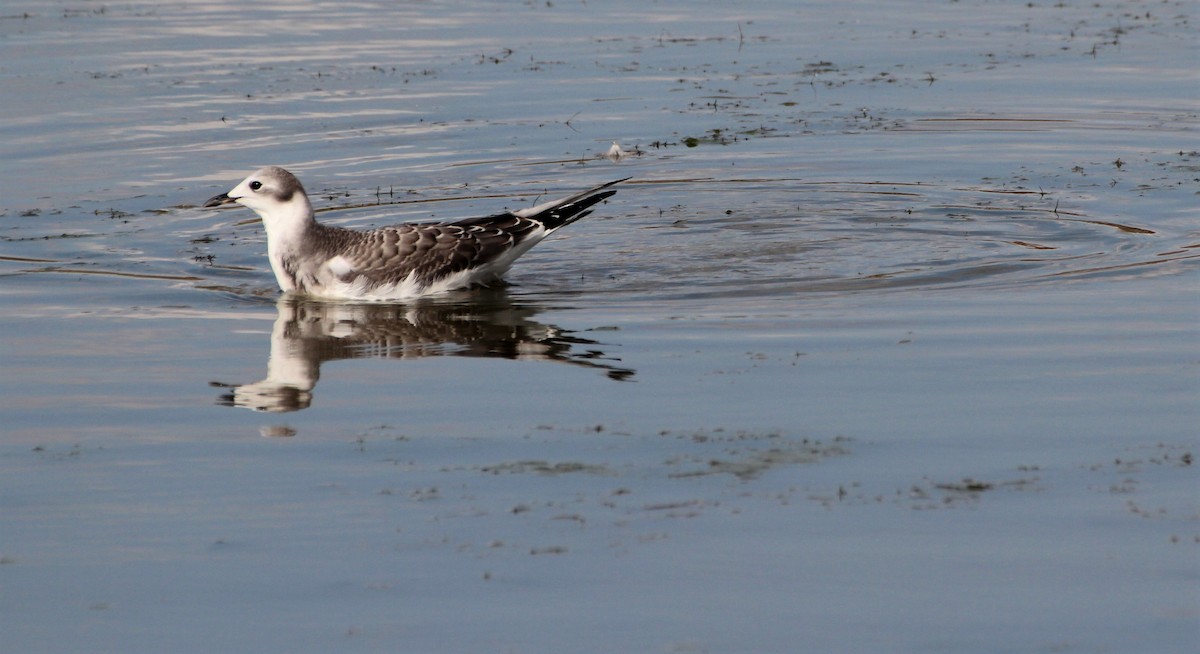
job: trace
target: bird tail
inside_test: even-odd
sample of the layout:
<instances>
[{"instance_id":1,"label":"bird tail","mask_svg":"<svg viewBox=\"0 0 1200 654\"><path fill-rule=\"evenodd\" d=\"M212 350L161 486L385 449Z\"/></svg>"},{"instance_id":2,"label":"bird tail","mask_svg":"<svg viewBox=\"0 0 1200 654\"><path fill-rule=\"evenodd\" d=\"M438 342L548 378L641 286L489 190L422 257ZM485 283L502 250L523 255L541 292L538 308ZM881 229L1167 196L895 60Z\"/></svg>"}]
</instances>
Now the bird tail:
<instances>
[{"instance_id":1,"label":"bird tail","mask_svg":"<svg viewBox=\"0 0 1200 654\"><path fill-rule=\"evenodd\" d=\"M517 216L540 222L548 232L566 226L590 214L592 207L615 194L616 190L605 190L619 183L626 181L631 178L623 178L562 198L512 212Z\"/></svg>"}]
</instances>

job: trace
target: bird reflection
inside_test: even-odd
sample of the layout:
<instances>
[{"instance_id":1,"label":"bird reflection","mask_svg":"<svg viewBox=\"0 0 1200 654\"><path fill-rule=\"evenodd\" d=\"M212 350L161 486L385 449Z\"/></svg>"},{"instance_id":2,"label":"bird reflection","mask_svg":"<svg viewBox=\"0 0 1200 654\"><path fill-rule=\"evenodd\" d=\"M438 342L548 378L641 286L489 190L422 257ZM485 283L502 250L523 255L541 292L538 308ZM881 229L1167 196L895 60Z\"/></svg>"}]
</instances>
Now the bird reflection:
<instances>
[{"instance_id":1,"label":"bird reflection","mask_svg":"<svg viewBox=\"0 0 1200 654\"><path fill-rule=\"evenodd\" d=\"M299 411L310 406L322 362L358 358L410 359L434 356L461 356L562 362L602 371L613 380L626 381L636 373L599 349L600 343L533 320L539 308L512 303L502 291L480 303L477 295L471 304L438 302L404 305L325 303L284 294L277 302L278 314L272 330L270 355L265 380L241 385L212 382L214 386L229 389L219 399L218 404L271 412Z\"/></svg>"}]
</instances>

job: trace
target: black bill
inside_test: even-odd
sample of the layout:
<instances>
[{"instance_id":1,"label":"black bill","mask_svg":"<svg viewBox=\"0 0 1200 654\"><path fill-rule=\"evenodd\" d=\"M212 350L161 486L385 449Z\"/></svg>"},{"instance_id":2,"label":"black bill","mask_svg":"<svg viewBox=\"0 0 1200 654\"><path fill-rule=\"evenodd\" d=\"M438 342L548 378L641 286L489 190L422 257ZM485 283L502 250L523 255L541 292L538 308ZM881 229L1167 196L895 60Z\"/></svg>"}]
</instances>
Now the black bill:
<instances>
[{"instance_id":1,"label":"black bill","mask_svg":"<svg viewBox=\"0 0 1200 654\"><path fill-rule=\"evenodd\" d=\"M226 193L222 193L222 194L212 197L203 204L203 207L215 207L236 202L236 198L232 198Z\"/></svg>"}]
</instances>

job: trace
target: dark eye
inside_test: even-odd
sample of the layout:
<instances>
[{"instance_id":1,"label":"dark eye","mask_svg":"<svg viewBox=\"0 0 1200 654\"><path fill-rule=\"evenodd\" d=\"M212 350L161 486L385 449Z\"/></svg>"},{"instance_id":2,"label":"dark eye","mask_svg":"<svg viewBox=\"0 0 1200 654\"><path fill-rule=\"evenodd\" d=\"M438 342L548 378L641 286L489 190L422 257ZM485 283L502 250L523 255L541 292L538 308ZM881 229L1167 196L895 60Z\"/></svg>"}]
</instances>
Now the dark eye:
<instances>
[{"instance_id":1,"label":"dark eye","mask_svg":"<svg viewBox=\"0 0 1200 654\"><path fill-rule=\"evenodd\" d=\"M256 180L249 183L249 187L255 191L259 190L262 186L261 182Z\"/></svg>"}]
</instances>

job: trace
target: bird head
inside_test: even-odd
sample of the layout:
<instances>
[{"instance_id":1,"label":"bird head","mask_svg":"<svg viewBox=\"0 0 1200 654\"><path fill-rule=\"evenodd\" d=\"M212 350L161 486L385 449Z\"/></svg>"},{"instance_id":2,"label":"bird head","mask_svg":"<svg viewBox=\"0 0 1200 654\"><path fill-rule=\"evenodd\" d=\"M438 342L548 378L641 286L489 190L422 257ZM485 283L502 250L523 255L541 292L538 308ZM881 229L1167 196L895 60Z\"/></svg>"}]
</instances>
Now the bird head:
<instances>
[{"instance_id":1,"label":"bird head","mask_svg":"<svg viewBox=\"0 0 1200 654\"><path fill-rule=\"evenodd\" d=\"M240 204L255 211L262 219L269 231L273 228L285 228L302 226L313 219L312 209L304 189L298 179L284 168L269 166L260 169L249 176L228 192L215 196L204 203L203 207L215 207L233 203Z\"/></svg>"}]
</instances>

